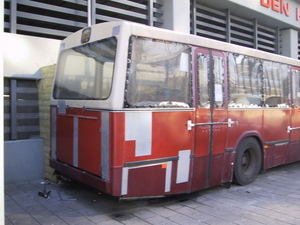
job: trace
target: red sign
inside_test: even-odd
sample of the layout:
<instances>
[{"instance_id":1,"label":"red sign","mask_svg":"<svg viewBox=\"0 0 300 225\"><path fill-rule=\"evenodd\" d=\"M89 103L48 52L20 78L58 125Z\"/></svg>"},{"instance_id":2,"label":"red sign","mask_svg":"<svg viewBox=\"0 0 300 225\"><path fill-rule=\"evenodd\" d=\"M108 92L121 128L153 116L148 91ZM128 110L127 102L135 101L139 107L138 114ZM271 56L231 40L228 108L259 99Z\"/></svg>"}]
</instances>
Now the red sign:
<instances>
[{"instance_id":1,"label":"red sign","mask_svg":"<svg viewBox=\"0 0 300 225\"><path fill-rule=\"evenodd\" d=\"M278 12L282 14L285 14L288 18L290 15L290 4L285 2L284 0L261 0L261 5L268 8L271 8L273 11Z\"/></svg>"},{"instance_id":2,"label":"red sign","mask_svg":"<svg viewBox=\"0 0 300 225\"><path fill-rule=\"evenodd\" d=\"M269 8L274 11L279 13L283 14L288 17L290 16L291 7L290 3L285 2L285 0L260 0L261 6L263 6L267 8ZM298 21L300 21L300 8L298 7L296 7L296 18L294 18Z\"/></svg>"}]
</instances>

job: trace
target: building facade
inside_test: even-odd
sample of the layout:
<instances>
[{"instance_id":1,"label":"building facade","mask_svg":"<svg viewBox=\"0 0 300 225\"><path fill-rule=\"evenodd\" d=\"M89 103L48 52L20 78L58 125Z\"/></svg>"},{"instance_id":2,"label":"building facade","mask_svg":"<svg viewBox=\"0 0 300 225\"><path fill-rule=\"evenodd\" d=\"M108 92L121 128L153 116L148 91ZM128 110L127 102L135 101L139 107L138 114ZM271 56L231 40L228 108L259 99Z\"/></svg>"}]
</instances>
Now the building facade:
<instances>
[{"instance_id":1,"label":"building facade","mask_svg":"<svg viewBox=\"0 0 300 225\"><path fill-rule=\"evenodd\" d=\"M126 20L148 25L206 37L247 47L282 55L300 60L300 0L254 0L250 1L238 0L105 0L66 0L62 1L40 0L4 0L4 75L5 79L4 86L4 134L6 143L5 150L7 165L5 174L7 182L20 181L15 179L7 179L14 177L14 173L19 174L21 180L35 178L25 175L37 171L41 171L33 176L42 177L44 166L37 162L44 156L46 165L48 151L44 154L44 148L41 142L41 126L45 126L47 131L47 124L41 124L41 107L47 108L47 103L39 101L38 92L45 86L51 84L51 80L45 80L42 75L42 67L55 64L57 57L60 41L70 34L89 25L117 20ZM28 160L23 164L13 159L14 165L10 163L16 154L23 154L14 152L10 149L22 151L27 157L20 156L20 160ZM27 171L21 168L29 164L37 167ZM17 169L18 164L23 172L20 174ZM43 97L47 98L50 93L46 91ZM32 153L29 158L27 153L33 149ZM47 138L43 137L43 141L47 142Z\"/></svg>"},{"instance_id":2,"label":"building facade","mask_svg":"<svg viewBox=\"0 0 300 225\"><path fill-rule=\"evenodd\" d=\"M28 1L24 0L5 0L4 19L4 28L5 32L54 39L62 39L72 33L82 28L93 24L116 20L127 20L148 25L194 34L220 40L266 51L289 56L299 58L298 45L298 38L300 18L300 1L296 0L256 0L252 1L232 0L217 0L213 1L205 0L95 0L76 0L63 1L35 0ZM289 45L293 45L293 49L289 49Z\"/></svg>"}]
</instances>

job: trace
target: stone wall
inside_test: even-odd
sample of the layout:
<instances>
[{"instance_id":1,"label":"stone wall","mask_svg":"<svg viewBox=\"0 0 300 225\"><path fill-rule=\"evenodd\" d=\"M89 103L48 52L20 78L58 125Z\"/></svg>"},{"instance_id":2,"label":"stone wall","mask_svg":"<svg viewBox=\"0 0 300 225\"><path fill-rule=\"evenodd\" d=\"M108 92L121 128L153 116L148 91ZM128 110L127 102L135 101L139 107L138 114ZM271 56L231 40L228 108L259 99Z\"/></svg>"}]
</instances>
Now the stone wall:
<instances>
[{"instance_id":1,"label":"stone wall","mask_svg":"<svg viewBox=\"0 0 300 225\"><path fill-rule=\"evenodd\" d=\"M40 80L38 84L39 103L40 113L39 111L40 119L40 137L44 139L44 149L45 171L45 178L46 178L55 182L56 182L56 178L53 174L54 170L49 166L50 148L50 130L51 132L50 125L50 98L52 89L53 79L55 71L56 65L52 65L50 66L46 66L41 68L42 79Z\"/></svg>"}]
</instances>

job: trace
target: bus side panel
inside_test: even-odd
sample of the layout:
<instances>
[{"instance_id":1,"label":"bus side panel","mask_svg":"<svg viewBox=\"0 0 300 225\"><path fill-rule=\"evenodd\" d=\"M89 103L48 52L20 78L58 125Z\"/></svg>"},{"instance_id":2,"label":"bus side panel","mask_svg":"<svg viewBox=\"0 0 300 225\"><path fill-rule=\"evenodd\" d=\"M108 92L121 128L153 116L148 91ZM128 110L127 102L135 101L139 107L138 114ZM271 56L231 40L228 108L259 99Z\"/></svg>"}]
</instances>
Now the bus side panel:
<instances>
[{"instance_id":1,"label":"bus side panel","mask_svg":"<svg viewBox=\"0 0 300 225\"><path fill-rule=\"evenodd\" d=\"M298 160L300 160L300 129L296 129L298 130L294 130L290 131L290 148L289 150L287 162L289 163L294 162ZM300 119L299 121L300 113L300 109L298 108L293 108L291 112L291 127L294 128L300 127Z\"/></svg>"},{"instance_id":2,"label":"bus side panel","mask_svg":"<svg viewBox=\"0 0 300 225\"><path fill-rule=\"evenodd\" d=\"M160 195L164 195L165 193L165 187L166 173L164 168L163 165L152 165L150 166L130 169L129 172L128 181L129 179L128 186L128 192L127 196L145 196Z\"/></svg>"},{"instance_id":3,"label":"bus side panel","mask_svg":"<svg viewBox=\"0 0 300 225\"><path fill-rule=\"evenodd\" d=\"M68 164L73 165L73 118L60 115L57 116L56 127L56 153L57 159Z\"/></svg>"},{"instance_id":4,"label":"bus side panel","mask_svg":"<svg viewBox=\"0 0 300 225\"><path fill-rule=\"evenodd\" d=\"M265 158L269 159L266 163L265 169L283 164L287 162L289 145L289 135L287 131L287 128L289 125L290 110L274 109L268 109L264 110L263 125L263 135L265 144L266 144L270 147L265 150Z\"/></svg>"},{"instance_id":5,"label":"bus side panel","mask_svg":"<svg viewBox=\"0 0 300 225\"><path fill-rule=\"evenodd\" d=\"M196 157L194 158L192 184L192 191L197 191L206 188L206 182L207 170L208 156L204 156L200 157Z\"/></svg>"},{"instance_id":6,"label":"bus side panel","mask_svg":"<svg viewBox=\"0 0 300 225\"><path fill-rule=\"evenodd\" d=\"M129 129L136 130L136 134L137 138L136 139L128 138L125 142L125 162L132 162L136 161L147 160L177 156L180 150L192 150L193 146L194 137L193 136L193 131L187 131L187 121L191 120L192 112L181 112L150 112L151 116L151 121L148 125L146 121L132 125ZM145 151L145 153L139 154L138 152L139 142L144 144L145 147L149 147L149 151ZM135 112L138 114L142 114L145 112ZM143 114L140 119L143 120ZM137 139L138 138L143 139L143 140ZM139 131L141 132L139 135Z\"/></svg>"},{"instance_id":7,"label":"bus side panel","mask_svg":"<svg viewBox=\"0 0 300 225\"><path fill-rule=\"evenodd\" d=\"M102 112L96 111L91 111L75 108L67 108L65 113L58 113L57 107L53 107L51 111L51 151L50 166L59 172L71 178L82 182L107 193L110 193L111 188L109 179L102 179L101 162L102 162L101 139L100 131ZM107 171L109 165L107 163Z\"/></svg>"},{"instance_id":8,"label":"bus side panel","mask_svg":"<svg viewBox=\"0 0 300 225\"><path fill-rule=\"evenodd\" d=\"M290 142L290 146L288 154L287 163L290 163L300 160L300 146L299 141L300 143L300 136L298 140L295 140Z\"/></svg>"},{"instance_id":9,"label":"bus side panel","mask_svg":"<svg viewBox=\"0 0 300 225\"><path fill-rule=\"evenodd\" d=\"M184 182L178 182L177 172L178 170L178 161L172 161L170 162L163 163L144 165L146 166L134 167L128 169L128 181L127 192L125 197L146 196L161 196L173 194L186 193L191 192L191 183L189 182L191 178L191 172L188 176L188 179ZM189 171L191 171L192 164L185 166L189 167Z\"/></svg>"},{"instance_id":10,"label":"bus side panel","mask_svg":"<svg viewBox=\"0 0 300 225\"><path fill-rule=\"evenodd\" d=\"M233 170L234 164L233 155L232 149L227 149L224 155L224 165L225 165L223 170L222 179L222 183L231 182L232 182L233 176Z\"/></svg>"},{"instance_id":11,"label":"bus side panel","mask_svg":"<svg viewBox=\"0 0 300 225\"><path fill-rule=\"evenodd\" d=\"M212 157L211 167L210 178L209 187L220 185L222 183L223 179L223 174L224 170L228 170L228 166L229 168L230 164L227 165L226 166L224 161L225 153L220 153L222 154L213 154ZM223 150L224 151L225 151L224 147Z\"/></svg>"},{"instance_id":12,"label":"bus side panel","mask_svg":"<svg viewBox=\"0 0 300 225\"><path fill-rule=\"evenodd\" d=\"M219 185L224 182L228 182L230 180L224 180L224 171L228 171L228 170L231 166L229 162L228 165L225 158L226 154L227 136L228 129L231 129L226 125L214 125L212 129L212 135L213 135L212 139L213 143L211 144L212 152L211 162L210 169L209 181L206 186L215 186ZM228 121L227 112L227 110L223 109L214 109L213 123L214 122L224 122Z\"/></svg>"},{"instance_id":13,"label":"bus side panel","mask_svg":"<svg viewBox=\"0 0 300 225\"><path fill-rule=\"evenodd\" d=\"M227 147L230 148L238 147L237 145L241 140L239 139L243 136L247 137L249 135L246 133L253 133L262 134L263 114L263 110L257 109L252 109L254 110L248 109L242 109L240 110L232 109L228 111L228 118L231 118L232 121L238 121L238 125L234 125L228 128ZM233 149L236 151L239 149Z\"/></svg>"},{"instance_id":14,"label":"bus side panel","mask_svg":"<svg viewBox=\"0 0 300 225\"><path fill-rule=\"evenodd\" d=\"M230 151L231 152L227 152L220 154L216 154L212 155L212 163L211 163L214 167L211 168L210 174L208 174L208 156L197 157L194 159L193 168L192 187L192 191L195 191L203 189L208 187L219 185L222 183L231 182L232 180L232 173L233 169L232 160L232 152ZM207 183L207 176L209 176L209 183Z\"/></svg>"},{"instance_id":15,"label":"bus side panel","mask_svg":"<svg viewBox=\"0 0 300 225\"><path fill-rule=\"evenodd\" d=\"M124 144L125 164L122 173L122 188L121 192L124 197L166 195L186 192L190 192L191 170L192 165L191 160L194 149L194 132L187 129L187 121L192 119L193 111L150 112L144 111L138 112L125 112L125 140Z\"/></svg>"},{"instance_id":16,"label":"bus side panel","mask_svg":"<svg viewBox=\"0 0 300 225\"><path fill-rule=\"evenodd\" d=\"M110 133L109 139L111 140L110 143L110 150L111 154L110 158L111 166L115 167L118 166L124 166L124 153L125 127L125 113L123 112L110 112L109 122L110 124L109 130L110 129L109 135Z\"/></svg>"},{"instance_id":17,"label":"bus side panel","mask_svg":"<svg viewBox=\"0 0 300 225\"><path fill-rule=\"evenodd\" d=\"M57 159L63 162L71 165L82 170L92 173L92 174L101 175L100 168L101 157L100 132L100 126L101 112L89 111L85 111L81 109L71 108L67 109L65 114L57 114L56 129L56 149Z\"/></svg>"},{"instance_id":18,"label":"bus side panel","mask_svg":"<svg viewBox=\"0 0 300 225\"><path fill-rule=\"evenodd\" d=\"M111 190L111 194L114 196L121 196L121 189L122 173L122 169L124 166L124 150L125 142L124 144L125 136L125 113L121 112L122 113L110 112L109 115L109 124L110 122L109 131L110 129L109 136L110 141L109 154L110 154L109 159L110 165Z\"/></svg>"},{"instance_id":19,"label":"bus side panel","mask_svg":"<svg viewBox=\"0 0 300 225\"><path fill-rule=\"evenodd\" d=\"M207 188L208 182L207 180L209 176L209 171L208 167L211 165L208 165L210 148L210 126L196 126L191 129L196 131L195 138L195 156L193 166L192 188L193 192L201 189ZM195 121L198 123L206 123L210 122L210 109L202 108L197 108Z\"/></svg>"},{"instance_id":20,"label":"bus side panel","mask_svg":"<svg viewBox=\"0 0 300 225\"><path fill-rule=\"evenodd\" d=\"M78 134L79 138L78 143L78 167L84 170L92 173L97 175L101 175L100 172L100 164L101 160L100 147L100 131L99 133L100 125L100 119L98 114L95 119L91 119L79 118L79 129Z\"/></svg>"},{"instance_id":21,"label":"bus side panel","mask_svg":"<svg viewBox=\"0 0 300 225\"><path fill-rule=\"evenodd\" d=\"M111 193L112 196L121 196L121 190L122 172L122 167L120 167L112 166L110 172L111 170L111 181L110 179L111 189L106 193Z\"/></svg>"},{"instance_id":22,"label":"bus side panel","mask_svg":"<svg viewBox=\"0 0 300 225\"><path fill-rule=\"evenodd\" d=\"M178 168L178 161L173 161L172 166L172 170L171 187L171 193L174 194L191 192L191 184L193 173L193 162L192 164L193 159L191 159L191 161L190 165L187 165L185 166L187 167L189 166L189 169L190 173L188 177L188 182L176 182L178 181L177 177L178 173L177 174Z\"/></svg>"},{"instance_id":23,"label":"bus side panel","mask_svg":"<svg viewBox=\"0 0 300 225\"><path fill-rule=\"evenodd\" d=\"M194 112L158 112L153 114L153 133L152 131L153 139L153 156L158 158L161 157L178 156L178 152L182 150L191 150L192 155L194 151L193 146L194 148L194 132L187 129L187 121L193 117ZM162 155L163 152L166 155Z\"/></svg>"},{"instance_id":24,"label":"bus side panel","mask_svg":"<svg viewBox=\"0 0 300 225\"><path fill-rule=\"evenodd\" d=\"M288 136L287 128L289 125L290 110L275 109L271 109L269 110L264 110L263 119L263 134L264 140L265 142L278 141L285 140L289 139L289 134Z\"/></svg>"}]
</instances>

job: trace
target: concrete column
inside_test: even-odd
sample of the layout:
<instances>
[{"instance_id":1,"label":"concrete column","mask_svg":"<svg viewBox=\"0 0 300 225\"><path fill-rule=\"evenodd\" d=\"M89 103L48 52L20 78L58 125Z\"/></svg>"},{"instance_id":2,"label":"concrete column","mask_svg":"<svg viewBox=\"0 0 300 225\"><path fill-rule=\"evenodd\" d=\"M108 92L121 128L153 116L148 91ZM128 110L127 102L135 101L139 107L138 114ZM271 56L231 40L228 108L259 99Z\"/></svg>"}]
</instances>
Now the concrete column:
<instances>
[{"instance_id":1,"label":"concrete column","mask_svg":"<svg viewBox=\"0 0 300 225\"><path fill-rule=\"evenodd\" d=\"M168 29L180 32L189 33L190 33L190 1L184 0L163 0L164 4L162 8L164 12L163 17L164 23L162 26L162 28Z\"/></svg>"},{"instance_id":2,"label":"concrete column","mask_svg":"<svg viewBox=\"0 0 300 225\"><path fill-rule=\"evenodd\" d=\"M298 59L298 31L291 29L288 29L281 31L282 41L282 55L296 59Z\"/></svg>"}]
</instances>

